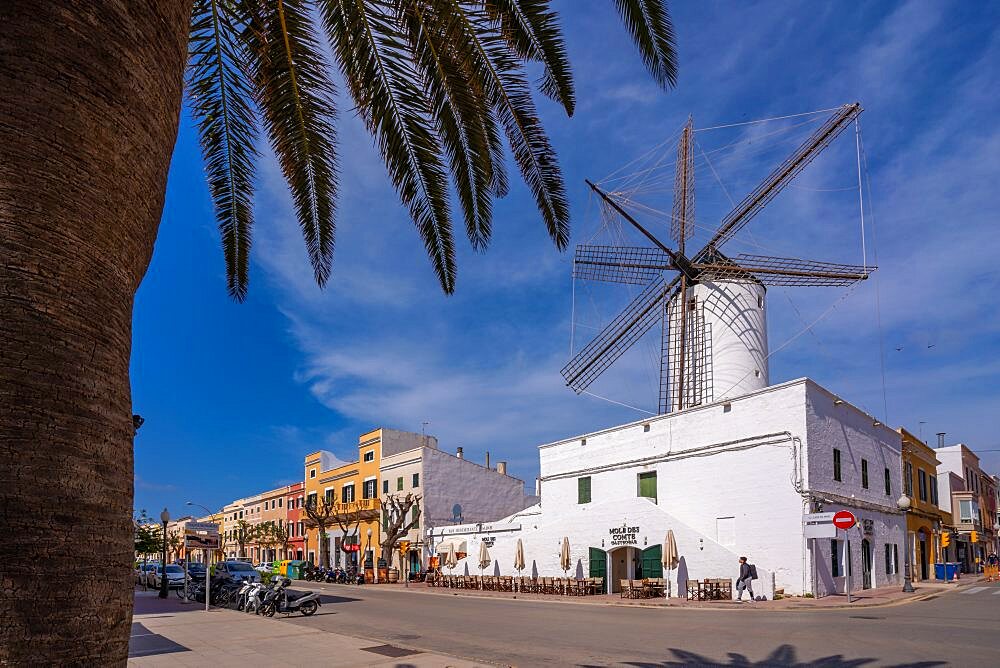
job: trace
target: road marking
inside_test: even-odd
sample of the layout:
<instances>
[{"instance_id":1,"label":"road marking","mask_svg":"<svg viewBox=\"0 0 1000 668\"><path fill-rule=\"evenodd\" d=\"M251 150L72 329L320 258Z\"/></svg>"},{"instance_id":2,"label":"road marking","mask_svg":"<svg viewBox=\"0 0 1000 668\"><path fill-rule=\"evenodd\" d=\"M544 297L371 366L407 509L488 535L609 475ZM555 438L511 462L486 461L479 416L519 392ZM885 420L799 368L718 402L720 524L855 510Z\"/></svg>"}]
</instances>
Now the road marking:
<instances>
[{"instance_id":1,"label":"road marking","mask_svg":"<svg viewBox=\"0 0 1000 668\"><path fill-rule=\"evenodd\" d=\"M968 595L969 594L975 594L981 591L987 590L989 588L984 586L974 587L961 593Z\"/></svg>"},{"instance_id":2,"label":"road marking","mask_svg":"<svg viewBox=\"0 0 1000 668\"><path fill-rule=\"evenodd\" d=\"M994 591L992 595L1000 595L1000 589L996 589L998 590Z\"/></svg>"}]
</instances>

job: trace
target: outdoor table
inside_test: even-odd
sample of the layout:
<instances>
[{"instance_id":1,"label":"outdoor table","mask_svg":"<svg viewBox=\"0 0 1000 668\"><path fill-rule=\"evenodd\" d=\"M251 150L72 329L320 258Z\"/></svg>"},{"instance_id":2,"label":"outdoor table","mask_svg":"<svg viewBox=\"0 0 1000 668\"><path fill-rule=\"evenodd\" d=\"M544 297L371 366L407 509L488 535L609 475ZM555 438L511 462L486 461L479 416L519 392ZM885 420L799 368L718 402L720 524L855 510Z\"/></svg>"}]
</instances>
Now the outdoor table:
<instances>
[{"instance_id":1,"label":"outdoor table","mask_svg":"<svg viewBox=\"0 0 1000 668\"><path fill-rule=\"evenodd\" d=\"M663 597L665 592L665 586L661 584L657 584L644 581L643 584L643 593L646 598Z\"/></svg>"}]
</instances>

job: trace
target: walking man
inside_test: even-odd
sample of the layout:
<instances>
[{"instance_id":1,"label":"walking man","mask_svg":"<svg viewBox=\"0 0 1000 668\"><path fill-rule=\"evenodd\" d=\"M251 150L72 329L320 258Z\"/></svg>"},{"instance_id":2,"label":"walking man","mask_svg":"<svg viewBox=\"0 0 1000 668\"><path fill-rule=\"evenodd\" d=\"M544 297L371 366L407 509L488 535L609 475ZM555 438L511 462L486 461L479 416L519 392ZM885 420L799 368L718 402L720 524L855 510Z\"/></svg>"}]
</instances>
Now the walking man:
<instances>
[{"instance_id":1,"label":"walking man","mask_svg":"<svg viewBox=\"0 0 1000 668\"><path fill-rule=\"evenodd\" d=\"M737 592L737 600L742 601L743 590L748 590L751 602L755 599L752 587L753 573L750 565L744 555L739 558L739 575L736 582Z\"/></svg>"}]
</instances>

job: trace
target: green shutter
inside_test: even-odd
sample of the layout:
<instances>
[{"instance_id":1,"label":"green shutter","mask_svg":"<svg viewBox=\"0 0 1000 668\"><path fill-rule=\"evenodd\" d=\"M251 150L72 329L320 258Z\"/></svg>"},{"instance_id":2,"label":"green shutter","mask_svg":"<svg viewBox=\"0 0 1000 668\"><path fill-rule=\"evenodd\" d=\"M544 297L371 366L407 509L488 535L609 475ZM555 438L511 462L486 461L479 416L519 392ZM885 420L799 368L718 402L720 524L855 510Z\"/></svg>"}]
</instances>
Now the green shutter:
<instances>
[{"instance_id":1,"label":"green shutter","mask_svg":"<svg viewBox=\"0 0 1000 668\"><path fill-rule=\"evenodd\" d=\"M578 478L578 503L582 504L591 503L591 478L588 476L584 477Z\"/></svg>"},{"instance_id":2,"label":"green shutter","mask_svg":"<svg viewBox=\"0 0 1000 668\"><path fill-rule=\"evenodd\" d=\"M642 574L643 578L663 578L662 559L662 546L658 544L643 550L641 556Z\"/></svg>"},{"instance_id":3,"label":"green shutter","mask_svg":"<svg viewBox=\"0 0 1000 668\"><path fill-rule=\"evenodd\" d=\"M655 470L654 472L638 473L638 496L657 500L657 478Z\"/></svg>"},{"instance_id":4,"label":"green shutter","mask_svg":"<svg viewBox=\"0 0 1000 668\"><path fill-rule=\"evenodd\" d=\"M606 577L606 554L602 549L590 547L589 550L589 577Z\"/></svg>"}]
</instances>

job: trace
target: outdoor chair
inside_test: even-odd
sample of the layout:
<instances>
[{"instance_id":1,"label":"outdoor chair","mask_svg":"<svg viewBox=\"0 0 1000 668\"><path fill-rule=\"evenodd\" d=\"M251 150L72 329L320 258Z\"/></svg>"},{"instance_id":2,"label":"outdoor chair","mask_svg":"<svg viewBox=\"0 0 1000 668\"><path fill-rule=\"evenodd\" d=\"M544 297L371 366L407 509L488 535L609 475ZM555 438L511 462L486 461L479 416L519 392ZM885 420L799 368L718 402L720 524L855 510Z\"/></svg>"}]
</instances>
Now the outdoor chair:
<instances>
[{"instance_id":1,"label":"outdoor chair","mask_svg":"<svg viewBox=\"0 0 1000 668\"><path fill-rule=\"evenodd\" d=\"M499 579L498 588L499 591L508 592L514 592L514 578L511 576L503 576Z\"/></svg>"},{"instance_id":2,"label":"outdoor chair","mask_svg":"<svg viewBox=\"0 0 1000 668\"><path fill-rule=\"evenodd\" d=\"M556 589L554 579L550 577L544 577L540 579L540 585L539 587L540 593L547 594L552 594L556 593Z\"/></svg>"},{"instance_id":3,"label":"outdoor chair","mask_svg":"<svg viewBox=\"0 0 1000 668\"><path fill-rule=\"evenodd\" d=\"M620 579L620 598L633 598L633 594L631 586L631 581L626 579Z\"/></svg>"},{"instance_id":4,"label":"outdoor chair","mask_svg":"<svg viewBox=\"0 0 1000 668\"><path fill-rule=\"evenodd\" d=\"M525 576L520 576L518 584L518 591L525 593L537 593L537 583L533 578Z\"/></svg>"},{"instance_id":5,"label":"outdoor chair","mask_svg":"<svg viewBox=\"0 0 1000 668\"><path fill-rule=\"evenodd\" d=\"M596 595L603 594L605 589L604 577L598 577L594 579L594 586L591 592Z\"/></svg>"}]
</instances>

